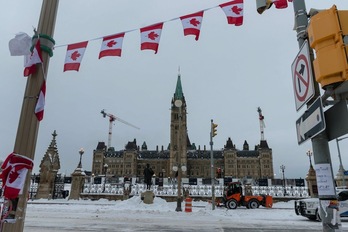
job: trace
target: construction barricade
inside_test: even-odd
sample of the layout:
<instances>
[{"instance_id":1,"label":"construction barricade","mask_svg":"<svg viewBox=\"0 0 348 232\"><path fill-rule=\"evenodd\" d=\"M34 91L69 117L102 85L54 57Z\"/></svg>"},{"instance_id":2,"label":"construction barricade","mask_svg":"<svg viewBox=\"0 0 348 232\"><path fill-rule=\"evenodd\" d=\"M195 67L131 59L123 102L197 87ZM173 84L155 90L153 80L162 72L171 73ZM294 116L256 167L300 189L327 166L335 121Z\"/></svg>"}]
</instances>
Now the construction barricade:
<instances>
[{"instance_id":1,"label":"construction barricade","mask_svg":"<svg viewBox=\"0 0 348 232\"><path fill-rule=\"evenodd\" d=\"M192 212L192 198L188 197L185 199L185 212Z\"/></svg>"}]
</instances>

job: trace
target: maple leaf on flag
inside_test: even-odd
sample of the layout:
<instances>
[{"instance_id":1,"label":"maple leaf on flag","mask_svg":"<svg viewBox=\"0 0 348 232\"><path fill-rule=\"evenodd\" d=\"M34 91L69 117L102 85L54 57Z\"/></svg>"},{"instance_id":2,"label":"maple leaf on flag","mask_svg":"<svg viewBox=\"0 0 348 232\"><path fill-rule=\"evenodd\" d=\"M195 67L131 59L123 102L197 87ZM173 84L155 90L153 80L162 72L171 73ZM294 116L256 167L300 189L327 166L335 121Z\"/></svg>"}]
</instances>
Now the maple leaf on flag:
<instances>
[{"instance_id":1,"label":"maple leaf on flag","mask_svg":"<svg viewBox=\"0 0 348 232\"><path fill-rule=\"evenodd\" d=\"M147 49L155 51L155 55L157 53L163 25L163 22L157 24L141 28L140 29L141 43L141 47L140 45L141 50L147 50Z\"/></svg>"},{"instance_id":2,"label":"maple leaf on flag","mask_svg":"<svg viewBox=\"0 0 348 232\"><path fill-rule=\"evenodd\" d=\"M241 26L243 23L243 16L244 12L243 8L244 0L234 0L230 2L229 2L219 5L226 15L228 24L233 24L236 26Z\"/></svg>"},{"instance_id":3,"label":"maple leaf on flag","mask_svg":"<svg viewBox=\"0 0 348 232\"><path fill-rule=\"evenodd\" d=\"M107 43L107 47L111 47L110 48L117 44L118 43L114 40L112 40Z\"/></svg>"},{"instance_id":4,"label":"maple leaf on flag","mask_svg":"<svg viewBox=\"0 0 348 232\"><path fill-rule=\"evenodd\" d=\"M8 177L9 183L12 183L18 178L19 174L17 171L11 171Z\"/></svg>"},{"instance_id":5,"label":"maple leaf on flag","mask_svg":"<svg viewBox=\"0 0 348 232\"><path fill-rule=\"evenodd\" d=\"M70 44L67 46L67 50L64 65L64 72L69 70L73 70L78 71L87 46L88 45L88 41L85 41L77 43L73 44Z\"/></svg>"},{"instance_id":6,"label":"maple leaf on flag","mask_svg":"<svg viewBox=\"0 0 348 232\"><path fill-rule=\"evenodd\" d=\"M75 61L82 55L77 51L74 51L71 55L71 59Z\"/></svg>"},{"instance_id":7,"label":"maple leaf on flag","mask_svg":"<svg viewBox=\"0 0 348 232\"><path fill-rule=\"evenodd\" d=\"M233 10L231 11L238 15L241 13L242 9L242 8L237 7L239 6L234 6L230 9Z\"/></svg>"},{"instance_id":8,"label":"maple leaf on flag","mask_svg":"<svg viewBox=\"0 0 348 232\"><path fill-rule=\"evenodd\" d=\"M196 27L201 23L195 18L193 18L190 20L190 24Z\"/></svg>"},{"instance_id":9,"label":"maple leaf on flag","mask_svg":"<svg viewBox=\"0 0 348 232\"><path fill-rule=\"evenodd\" d=\"M195 40L197 41L199 38L200 30L202 23L204 11L200 11L195 13L179 17L182 23L184 31L184 36L191 35L195 35Z\"/></svg>"},{"instance_id":10,"label":"maple leaf on flag","mask_svg":"<svg viewBox=\"0 0 348 232\"><path fill-rule=\"evenodd\" d=\"M157 34L153 31L152 31L148 34L148 38L152 40L156 40L156 38L160 35Z\"/></svg>"}]
</instances>

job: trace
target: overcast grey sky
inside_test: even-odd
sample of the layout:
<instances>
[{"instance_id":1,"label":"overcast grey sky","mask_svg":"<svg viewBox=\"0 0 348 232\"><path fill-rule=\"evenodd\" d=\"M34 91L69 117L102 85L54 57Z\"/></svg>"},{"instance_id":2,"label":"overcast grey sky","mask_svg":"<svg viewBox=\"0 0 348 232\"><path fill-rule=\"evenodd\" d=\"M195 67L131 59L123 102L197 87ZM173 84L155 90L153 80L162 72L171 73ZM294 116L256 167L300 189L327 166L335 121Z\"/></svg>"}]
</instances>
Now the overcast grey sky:
<instances>
[{"instance_id":1,"label":"overcast grey sky","mask_svg":"<svg viewBox=\"0 0 348 232\"><path fill-rule=\"evenodd\" d=\"M305 152L312 147L310 141L299 146L297 142L295 122L304 112L296 112L292 81L291 65L299 50L294 27L293 7L291 2L287 9L280 10L273 7L260 16L256 11L255 0L244 0L244 24L238 27L228 24L224 13L218 5L229 0L175 0L96 0L60 0L54 37L57 47L50 61L47 83L45 115L40 125L35 157L34 172L38 172L40 163L52 138L52 131L57 130L57 142L61 164L61 173L71 174L78 164L80 147L85 149L82 164L84 169L91 170L92 154L99 141L107 142L109 122L99 113L103 109L141 128L138 130L116 121L113 127L112 145L117 150L123 149L126 143L136 138L139 146L146 140L149 149L154 150L157 145L167 147L170 139L170 102L175 90L179 65L181 70L182 84L188 108L188 133L192 143L209 148L210 119L218 124L218 134L214 139L214 149L222 149L229 136L240 150L246 139L252 149L260 140L260 131L257 107L261 107L265 120L265 137L269 145L273 149L274 169L276 177L280 177L279 168L282 164L286 166L285 175L290 178L305 178L310 164ZM25 1L17 0L8 1L0 0L2 11L0 15L1 29L0 41L2 81L0 88L1 119L0 124L0 158L4 159L13 150L26 82L23 72L23 58L10 56L8 42L19 32L25 32L32 36L32 28L37 27L42 1L38 0ZM105 57L98 60L101 41L98 37L136 29L126 34L123 43L122 57ZM140 28L165 21L157 54L150 50L140 51ZM66 49L65 45L90 40L78 72L72 71L63 72ZM206 9L198 42L191 36L184 37L181 21L172 19ZM348 10L348 0L306 0L307 12L311 8L326 9L336 4L339 10ZM335 175L339 166L336 143L329 142ZM348 139L340 142L343 164L348 170Z\"/></svg>"}]
</instances>

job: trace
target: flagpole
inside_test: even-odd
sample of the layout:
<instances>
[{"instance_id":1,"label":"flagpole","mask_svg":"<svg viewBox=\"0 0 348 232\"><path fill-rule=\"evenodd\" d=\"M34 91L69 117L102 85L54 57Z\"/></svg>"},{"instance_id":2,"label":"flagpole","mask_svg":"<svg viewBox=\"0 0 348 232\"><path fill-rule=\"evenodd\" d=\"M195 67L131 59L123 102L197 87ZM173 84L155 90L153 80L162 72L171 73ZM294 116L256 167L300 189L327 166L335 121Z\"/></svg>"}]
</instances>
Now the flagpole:
<instances>
[{"instance_id":1,"label":"flagpole","mask_svg":"<svg viewBox=\"0 0 348 232\"><path fill-rule=\"evenodd\" d=\"M14 153L27 157L34 160L35 151L39 126L39 122L34 112L37 100L43 83L45 79L44 74L47 73L50 58L53 54L48 45L52 42L52 37L53 37L59 0L43 0L37 32L42 40L44 36L47 41L42 43L45 52L42 55L42 64L43 72L38 71L28 77L23 100L14 148ZM27 177L23 189L23 194L19 195L15 215L16 220L15 223L6 223L2 224L1 231L12 231L21 232L24 228L24 223L27 205L27 198L29 190L31 171L28 171Z\"/></svg>"}]
</instances>

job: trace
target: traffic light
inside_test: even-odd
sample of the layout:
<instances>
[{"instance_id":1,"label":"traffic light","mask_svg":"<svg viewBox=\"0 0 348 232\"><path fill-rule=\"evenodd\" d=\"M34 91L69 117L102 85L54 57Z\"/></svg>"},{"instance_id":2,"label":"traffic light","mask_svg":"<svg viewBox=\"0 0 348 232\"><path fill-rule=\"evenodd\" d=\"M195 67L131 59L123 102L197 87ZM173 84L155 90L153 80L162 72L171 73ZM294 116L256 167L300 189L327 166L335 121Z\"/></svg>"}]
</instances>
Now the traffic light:
<instances>
[{"instance_id":1,"label":"traffic light","mask_svg":"<svg viewBox=\"0 0 348 232\"><path fill-rule=\"evenodd\" d=\"M215 137L217 134L217 128L218 124L211 123L211 133L212 137Z\"/></svg>"},{"instance_id":2,"label":"traffic light","mask_svg":"<svg viewBox=\"0 0 348 232\"><path fill-rule=\"evenodd\" d=\"M348 79L347 47L348 41L348 37L344 38L344 36L348 34L348 11L338 11L334 4L333 7L329 9L320 11L311 17L308 30L309 45L315 50L316 56L313 62L313 66L316 80L320 84L323 89L325 89L329 86L335 87L340 83Z\"/></svg>"},{"instance_id":3,"label":"traffic light","mask_svg":"<svg viewBox=\"0 0 348 232\"><path fill-rule=\"evenodd\" d=\"M257 7L257 11L260 15L261 14L266 10L268 9L272 6L273 2L274 4L277 9L281 9L289 7L288 6L287 0L256 0Z\"/></svg>"}]
</instances>

